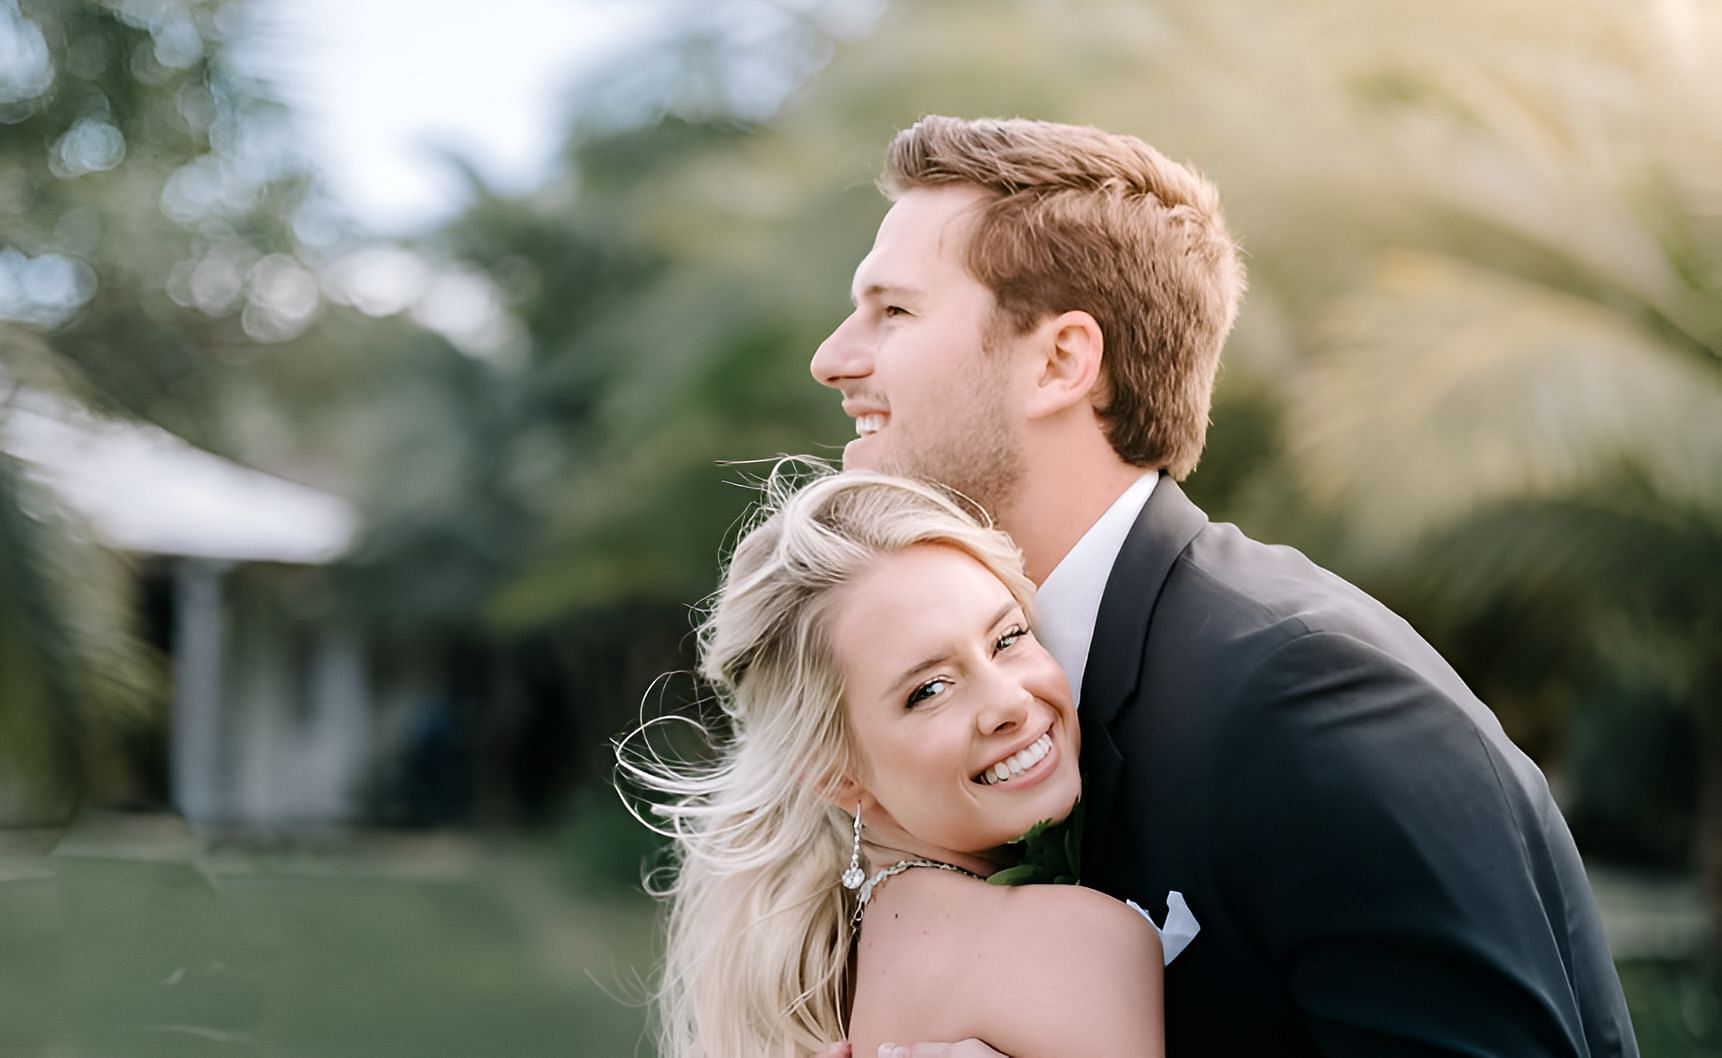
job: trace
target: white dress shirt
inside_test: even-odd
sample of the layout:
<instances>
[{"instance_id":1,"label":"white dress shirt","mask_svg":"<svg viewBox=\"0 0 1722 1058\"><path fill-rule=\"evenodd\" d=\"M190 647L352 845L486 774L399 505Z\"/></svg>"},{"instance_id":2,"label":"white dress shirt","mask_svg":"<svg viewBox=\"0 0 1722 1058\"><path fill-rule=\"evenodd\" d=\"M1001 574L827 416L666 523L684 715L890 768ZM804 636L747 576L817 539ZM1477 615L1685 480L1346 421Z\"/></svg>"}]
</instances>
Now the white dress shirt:
<instances>
[{"instance_id":1,"label":"white dress shirt","mask_svg":"<svg viewBox=\"0 0 1722 1058\"><path fill-rule=\"evenodd\" d=\"M1080 705L1081 688L1102 597L1111 572L1125 539L1151 494L1159 477L1157 470L1149 470L1128 487L1074 545L1039 588L1035 602L1036 635L1065 672L1069 680L1074 703Z\"/></svg>"},{"instance_id":2,"label":"white dress shirt","mask_svg":"<svg viewBox=\"0 0 1722 1058\"><path fill-rule=\"evenodd\" d=\"M1041 585L1036 597L1036 635L1069 677L1074 702L1080 704L1081 687L1104 590L1122 546L1158 481L1158 471L1148 471L1135 481L1084 534ZM1125 901L1160 933L1164 965L1169 966L1200 932L1200 926L1180 890L1167 893L1165 924L1155 923L1149 912L1133 901Z\"/></svg>"}]
</instances>

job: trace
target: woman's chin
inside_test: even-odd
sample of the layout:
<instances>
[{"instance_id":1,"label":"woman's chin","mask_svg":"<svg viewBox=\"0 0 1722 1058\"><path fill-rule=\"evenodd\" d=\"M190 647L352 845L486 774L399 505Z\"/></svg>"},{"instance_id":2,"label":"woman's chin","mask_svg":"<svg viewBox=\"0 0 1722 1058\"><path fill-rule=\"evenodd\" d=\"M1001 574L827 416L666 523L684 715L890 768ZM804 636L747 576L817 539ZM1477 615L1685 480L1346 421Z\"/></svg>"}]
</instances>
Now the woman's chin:
<instances>
[{"instance_id":1,"label":"woman's chin","mask_svg":"<svg viewBox=\"0 0 1722 1058\"><path fill-rule=\"evenodd\" d=\"M1074 811L1079 798L1074 798L1060 810L1053 811L1030 825L1017 836L1010 840L1012 844L1023 842L1037 831L1064 823Z\"/></svg>"}]
</instances>

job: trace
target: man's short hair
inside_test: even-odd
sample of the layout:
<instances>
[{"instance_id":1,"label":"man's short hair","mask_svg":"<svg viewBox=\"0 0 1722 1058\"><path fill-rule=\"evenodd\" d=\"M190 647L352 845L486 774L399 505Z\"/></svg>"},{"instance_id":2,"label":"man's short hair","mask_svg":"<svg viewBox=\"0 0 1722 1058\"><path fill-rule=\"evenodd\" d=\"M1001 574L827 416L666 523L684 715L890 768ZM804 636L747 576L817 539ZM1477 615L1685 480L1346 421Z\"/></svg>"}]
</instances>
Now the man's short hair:
<instances>
[{"instance_id":1,"label":"man's short hair","mask_svg":"<svg viewBox=\"0 0 1722 1058\"><path fill-rule=\"evenodd\" d=\"M1237 249L1224 223L1215 186L1191 169L1173 162L1139 139L1087 127L1023 120L971 120L928 115L893 138L880 186L891 199L916 189L971 184L993 196L978 214L966 252L966 266L997 298L994 326L1023 334L1049 317L1070 310L1088 311L1104 335L1103 385L1096 407L1110 443L1123 460L1139 466L1164 466L1178 480L1194 469L1203 447L1222 345L1234 322L1246 279Z\"/></svg>"}]
</instances>

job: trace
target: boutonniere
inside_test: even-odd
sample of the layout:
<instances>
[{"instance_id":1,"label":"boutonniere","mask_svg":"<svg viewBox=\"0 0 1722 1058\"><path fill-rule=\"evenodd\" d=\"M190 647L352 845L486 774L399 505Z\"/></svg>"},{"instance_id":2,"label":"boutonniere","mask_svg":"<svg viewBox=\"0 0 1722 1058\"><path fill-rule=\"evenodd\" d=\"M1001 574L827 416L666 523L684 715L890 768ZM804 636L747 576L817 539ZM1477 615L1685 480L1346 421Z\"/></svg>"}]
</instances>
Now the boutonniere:
<instances>
[{"instance_id":1,"label":"boutonniere","mask_svg":"<svg viewBox=\"0 0 1722 1058\"><path fill-rule=\"evenodd\" d=\"M1030 884L1078 884L1080 877L1079 867L1083 806L1080 798L1068 816L1061 821L1043 820L1009 844L1023 846L1022 862L992 873L987 879L990 884L1012 886Z\"/></svg>"}]
</instances>

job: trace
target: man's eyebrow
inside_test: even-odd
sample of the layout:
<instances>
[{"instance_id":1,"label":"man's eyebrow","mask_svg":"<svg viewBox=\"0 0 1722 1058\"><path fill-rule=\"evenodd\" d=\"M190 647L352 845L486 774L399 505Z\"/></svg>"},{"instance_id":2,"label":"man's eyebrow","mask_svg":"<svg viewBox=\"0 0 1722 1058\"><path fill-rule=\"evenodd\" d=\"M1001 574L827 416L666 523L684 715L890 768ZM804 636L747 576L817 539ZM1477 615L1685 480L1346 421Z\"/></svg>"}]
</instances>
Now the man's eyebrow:
<instances>
[{"instance_id":1,"label":"man's eyebrow","mask_svg":"<svg viewBox=\"0 0 1722 1058\"><path fill-rule=\"evenodd\" d=\"M851 297L852 304L858 305L863 299L879 299L886 300L914 295L920 292L914 288L903 284L874 282L863 287L857 292L852 290Z\"/></svg>"}]
</instances>

